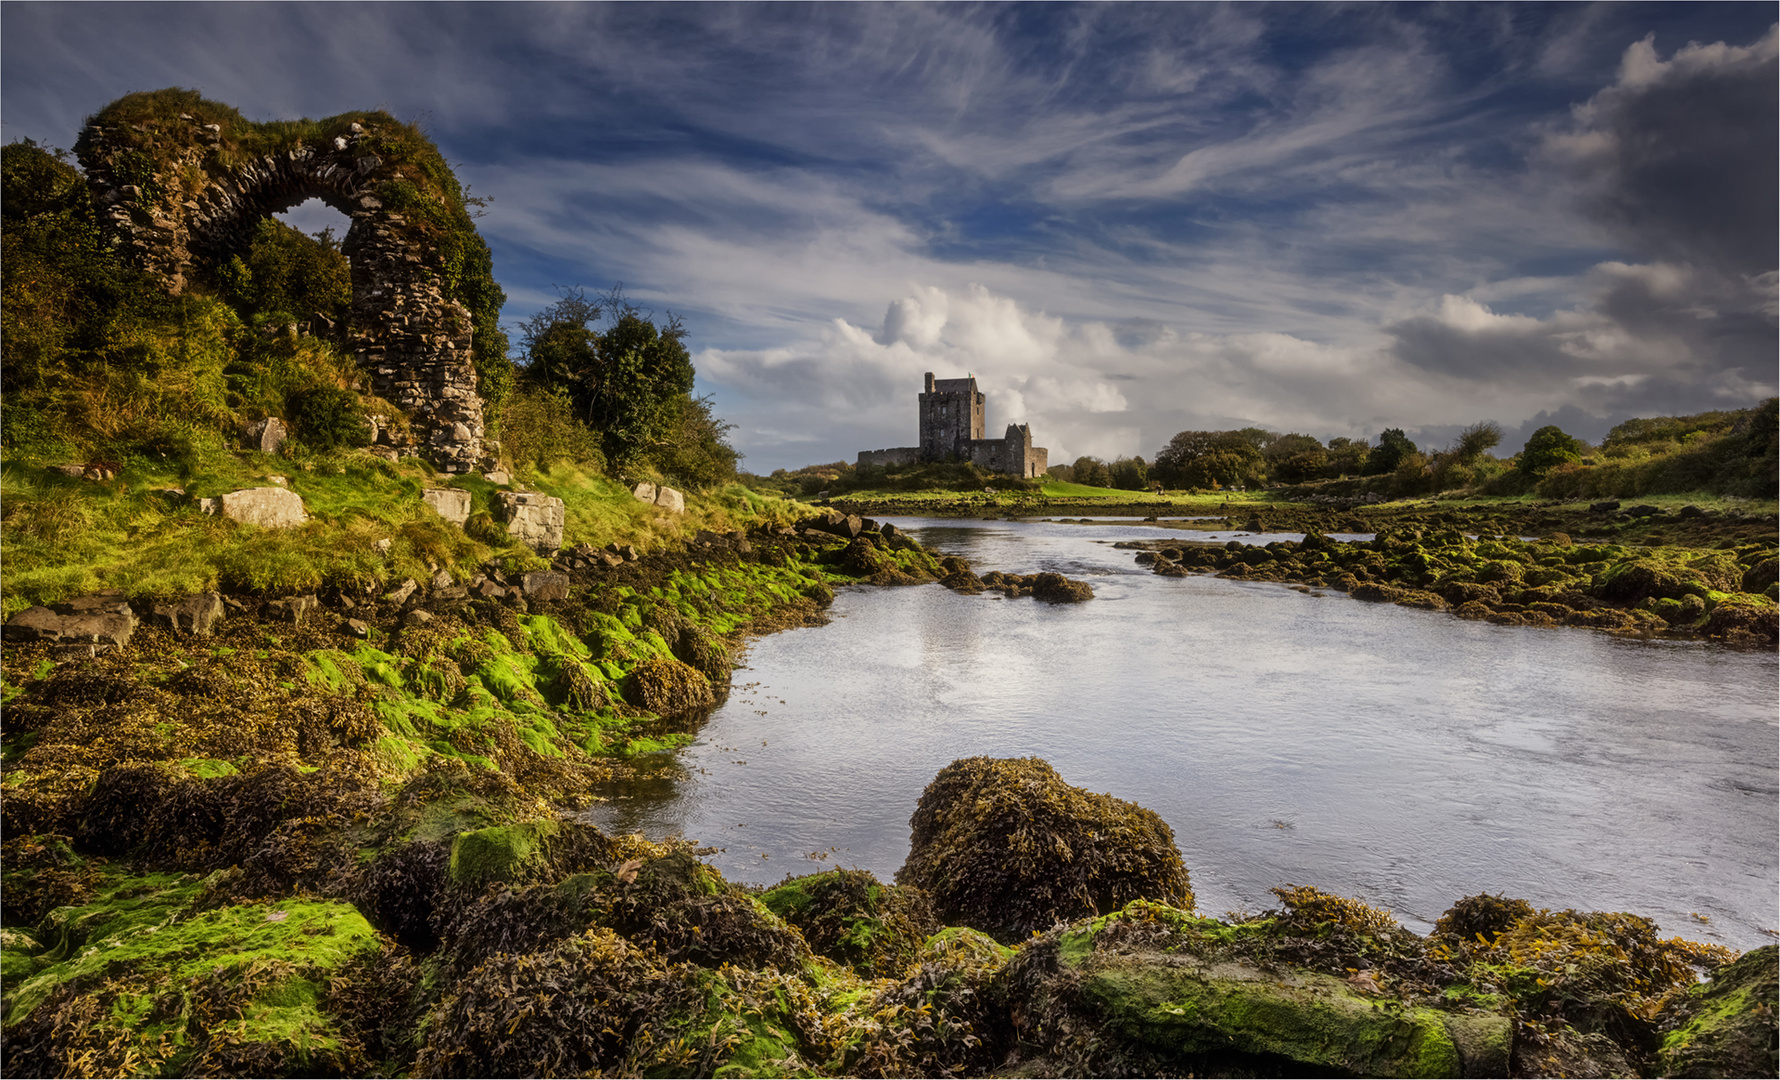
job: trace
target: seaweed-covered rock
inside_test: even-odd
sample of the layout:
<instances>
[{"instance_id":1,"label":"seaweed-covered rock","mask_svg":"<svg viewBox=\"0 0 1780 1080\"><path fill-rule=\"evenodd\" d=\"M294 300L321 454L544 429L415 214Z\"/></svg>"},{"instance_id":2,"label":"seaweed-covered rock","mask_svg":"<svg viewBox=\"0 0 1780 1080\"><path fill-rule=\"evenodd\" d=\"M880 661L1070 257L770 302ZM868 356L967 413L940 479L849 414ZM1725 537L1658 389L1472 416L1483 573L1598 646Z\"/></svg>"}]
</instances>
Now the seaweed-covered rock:
<instances>
[{"instance_id":1,"label":"seaweed-covered rock","mask_svg":"<svg viewBox=\"0 0 1780 1080\"><path fill-rule=\"evenodd\" d=\"M1533 914L1533 908L1524 900L1485 893L1463 898L1452 905L1435 923L1435 935L1467 944L1491 944L1521 919Z\"/></svg>"},{"instance_id":2,"label":"seaweed-covered rock","mask_svg":"<svg viewBox=\"0 0 1780 1080\"><path fill-rule=\"evenodd\" d=\"M1611 568L1602 578L1598 593L1604 599L1618 603L1630 604L1649 598L1680 600L1704 590L1697 577L1678 565L1651 558L1641 558L1627 561Z\"/></svg>"},{"instance_id":3,"label":"seaweed-covered rock","mask_svg":"<svg viewBox=\"0 0 1780 1080\"><path fill-rule=\"evenodd\" d=\"M646 660L635 668L628 679L627 696L633 704L663 716L676 716L711 707L716 701L709 681L696 669L674 657L657 657Z\"/></svg>"},{"instance_id":4,"label":"seaweed-covered rock","mask_svg":"<svg viewBox=\"0 0 1780 1080\"><path fill-rule=\"evenodd\" d=\"M678 1039L669 1019L702 1013L703 994L697 969L688 964L666 963L652 948L639 948L608 929L594 928L540 951L518 955L497 954L463 977L435 1012L414 1067L417 1075L447 1077L613 1074L638 1075L649 1069L665 1075L693 1075L697 1054Z\"/></svg>"},{"instance_id":5,"label":"seaweed-covered rock","mask_svg":"<svg viewBox=\"0 0 1780 1080\"><path fill-rule=\"evenodd\" d=\"M767 908L800 931L813 952L850 967L866 978L901 977L915 962L926 939L940 928L928 899L918 888L881 884L871 873L861 870L834 870L787 879L760 897Z\"/></svg>"},{"instance_id":6,"label":"seaweed-covered rock","mask_svg":"<svg viewBox=\"0 0 1780 1080\"><path fill-rule=\"evenodd\" d=\"M1052 603L1070 603L1081 602L1094 598L1093 588L1086 583L1069 579L1060 574L1046 572L1036 575L1031 586L1033 598Z\"/></svg>"},{"instance_id":7,"label":"seaweed-covered rock","mask_svg":"<svg viewBox=\"0 0 1780 1080\"><path fill-rule=\"evenodd\" d=\"M973 758L956 761L942 770L923 792L911 821L911 852L895 881L927 890L942 921L974 927L1009 942L1063 920L1115 909L1137 898L1153 899L1190 908L1193 900L1188 873L1174 844L1172 830L1153 812L1107 794L1094 794L1067 784L1044 760Z\"/></svg>"},{"instance_id":8,"label":"seaweed-covered rock","mask_svg":"<svg viewBox=\"0 0 1780 1080\"><path fill-rule=\"evenodd\" d=\"M1769 945L1751 951L1716 972L1708 983L1697 985L1670 1004L1660 1021L1667 1030L1660 1052L1661 1074L1676 1077L1743 1077L1780 1075L1780 1056L1776 1049L1775 1021L1780 1010L1780 948Z\"/></svg>"},{"instance_id":9,"label":"seaweed-covered rock","mask_svg":"<svg viewBox=\"0 0 1780 1080\"><path fill-rule=\"evenodd\" d=\"M1736 643L1757 644L1774 644L1780 637L1780 608L1764 598L1740 597L1719 602L1706 618L1702 631L1706 636Z\"/></svg>"},{"instance_id":10,"label":"seaweed-covered rock","mask_svg":"<svg viewBox=\"0 0 1780 1080\"><path fill-rule=\"evenodd\" d=\"M1015 953L982 933L964 927L949 927L929 939L917 953L915 965L904 980L879 992L870 1004L872 1014L889 1020L869 1031L848 1071L861 1076L973 1076L993 1074L1011 1046L1013 1033L1007 989L998 977Z\"/></svg>"}]
</instances>

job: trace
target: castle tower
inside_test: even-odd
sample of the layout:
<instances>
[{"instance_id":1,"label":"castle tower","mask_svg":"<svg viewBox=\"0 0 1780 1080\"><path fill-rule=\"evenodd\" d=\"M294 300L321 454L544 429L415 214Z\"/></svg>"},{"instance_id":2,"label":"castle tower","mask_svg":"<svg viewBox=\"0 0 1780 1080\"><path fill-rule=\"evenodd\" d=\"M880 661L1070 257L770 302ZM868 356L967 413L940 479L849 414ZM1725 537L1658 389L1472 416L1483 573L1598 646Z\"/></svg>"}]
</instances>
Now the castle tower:
<instances>
[{"instance_id":1,"label":"castle tower","mask_svg":"<svg viewBox=\"0 0 1780 1080\"><path fill-rule=\"evenodd\" d=\"M977 390L974 378L935 380L932 372L925 375L925 391L919 395L919 455L923 461L970 460L972 456L972 441L983 439L985 423L985 396Z\"/></svg>"}]
</instances>

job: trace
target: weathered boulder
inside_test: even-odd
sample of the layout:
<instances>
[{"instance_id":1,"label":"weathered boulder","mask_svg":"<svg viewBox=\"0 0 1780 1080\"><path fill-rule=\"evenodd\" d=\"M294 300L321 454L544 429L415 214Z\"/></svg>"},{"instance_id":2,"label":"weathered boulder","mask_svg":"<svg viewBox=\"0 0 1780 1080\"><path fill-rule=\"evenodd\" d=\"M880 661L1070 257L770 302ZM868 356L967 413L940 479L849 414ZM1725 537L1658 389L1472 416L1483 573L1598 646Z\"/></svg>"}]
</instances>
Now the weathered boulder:
<instances>
[{"instance_id":1,"label":"weathered boulder","mask_svg":"<svg viewBox=\"0 0 1780 1080\"><path fill-rule=\"evenodd\" d=\"M302 623L306 616L319 608L319 601L316 595L309 594L276 599L266 603L265 612L268 617L296 623Z\"/></svg>"},{"instance_id":2,"label":"weathered boulder","mask_svg":"<svg viewBox=\"0 0 1780 1080\"><path fill-rule=\"evenodd\" d=\"M404 604L418 592L420 586L411 578L404 581L383 595L384 600L399 606Z\"/></svg>"},{"instance_id":3,"label":"weathered boulder","mask_svg":"<svg viewBox=\"0 0 1780 1080\"><path fill-rule=\"evenodd\" d=\"M137 623L134 613L120 601L121 610L77 610L58 611L43 607L31 607L14 615L0 631L5 641L44 642L62 645L91 645L106 648L128 646ZM67 609L73 605L57 605Z\"/></svg>"},{"instance_id":4,"label":"weathered boulder","mask_svg":"<svg viewBox=\"0 0 1780 1080\"><path fill-rule=\"evenodd\" d=\"M452 488L428 489L422 491L422 498L425 503L433 508L441 517L455 525L462 527L468 519L471 511L471 493L467 490Z\"/></svg>"},{"instance_id":5,"label":"weathered boulder","mask_svg":"<svg viewBox=\"0 0 1780 1080\"><path fill-rule=\"evenodd\" d=\"M1780 948L1770 944L1753 950L1715 973L1709 982L1694 987L1670 1003L1659 1020L1667 1030L1660 1052L1661 1075L1677 1077L1735 1077L1780 1075L1780 1055L1776 1052L1775 1017L1780 1011Z\"/></svg>"},{"instance_id":6,"label":"weathered boulder","mask_svg":"<svg viewBox=\"0 0 1780 1080\"><path fill-rule=\"evenodd\" d=\"M521 587L526 596L533 600L567 600L570 578L566 575L550 571L535 571L521 575Z\"/></svg>"},{"instance_id":7,"label":"weathered boulder","mask_svg":"<svg viewBox=\"0 0 1780 1080\"><path fill-rule=\"evenodd\" d=\"M682 493L664 485L643 482L636 485L632 495L640 501L658 506L675 513L684 513L684 498Z\"/></svg>"},{"instance_id":8,"label":"weathered boulder","mask_svg":"<svg viewBox=\"0 0 1780 1080\"><path fill-rule=\"evenodd\" d=\"M213 624L223 616L224 606L220 593L204 592L187 597L180 601L154 604L147 620L152 625L178 633L202 636L210 635Z\"/></svg>"},{"instance_id":9,"label":"weathered boulder","mask_svg":"<svg viewBox=\"0 0 1780 1080\"><path fill-rule=\"evenodd\" d=\"M245 430L246 444L249 449L267 453L277 453L288 438L288 428L279 418L270 417L250 423Z\"/></svg>"},{"instance_id":10,"label":"weathered boulder","mask_svg":"<svg viewBox=\"0 0 1780 1080\"><path fill-rule=\"evenodd\" d=\"M851 540L858 537L864 529L864 520L856 515L847 515L834 510L829 510L797 522L797 528L829 534Z\"/></svg>"},{"instance_id":11,"label":"weathered boulder","mask_svg":"<svg viewBox=\"0 0 1780 1080\"><path fill-rule=\"evenodd\" d=\"M565 508L561 499L537 493L501 491L496 493L496 505L502 518L507 524L508 533L536 551L553 552L562 547L565 518Z\"/></svg>"},{"instance_id":12,"label":"weathered boulder","mask_svg":"<svg viewBox=\"0 0 1780 1080\"><path fill-rule=\"evenodd\" d=\"M923 792L911 821L911 851L895 881L928 891L943 922L974 927L1008 942L1067 919L1115 910L1134 899L1152 899L1188 908L1194 903L1189 878L1168 825L1153 812L1107 794L1095 794L1066 784L1050 765L1039 758L1001 759L977 757L956 761L942 770Z\"/></svg>"},{"instance_id":13,"label":"weathered boulder","mask_svg":"<svg viewBox=\"0 0 1780 1080\"><path fill-rule=\"evenodd\" d=\"M204 513L219 514L237 522L267 528L280 528L301 525L308 519L301 497L286 488L273 486L239 490L216 497L197 500L200 508Z\"/></svg>"}]
</instances>

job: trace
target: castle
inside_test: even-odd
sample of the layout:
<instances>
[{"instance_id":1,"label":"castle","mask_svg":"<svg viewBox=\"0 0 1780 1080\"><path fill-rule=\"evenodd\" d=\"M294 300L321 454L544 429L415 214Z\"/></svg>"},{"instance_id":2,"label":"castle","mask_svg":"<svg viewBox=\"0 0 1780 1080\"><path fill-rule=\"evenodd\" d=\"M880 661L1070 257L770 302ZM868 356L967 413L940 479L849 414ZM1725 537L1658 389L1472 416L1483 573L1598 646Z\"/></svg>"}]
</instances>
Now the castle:
<instances>
[{"instance_id":1,"label":"castle","mask_svg":"<svg viewBox=\"0 0 1780 1080\"><path fill-rule=\"evenodd\" d=\"M1048 470L1048 449L1033 446L1029 424L1008 425L1003 439L984 439L985 396L977 390L975 378L936 380L930 371L925 377L925 392L919 394L919 446L859 452L857 467L903 465L920 462L967 461L989 471L1029 478L1039 477Z\"/></svg>"}]
</instances>

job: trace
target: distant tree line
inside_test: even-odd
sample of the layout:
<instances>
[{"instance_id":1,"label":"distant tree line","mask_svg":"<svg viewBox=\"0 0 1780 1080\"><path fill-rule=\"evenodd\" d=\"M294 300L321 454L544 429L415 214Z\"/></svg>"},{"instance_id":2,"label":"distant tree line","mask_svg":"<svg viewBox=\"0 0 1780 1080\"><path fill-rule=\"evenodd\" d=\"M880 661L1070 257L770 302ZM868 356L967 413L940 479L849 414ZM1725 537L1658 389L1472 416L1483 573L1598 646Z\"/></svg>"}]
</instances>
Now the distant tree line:
<instances>
[{"instance_id":1,"label":"distant tree line","mask_svg":"<svg viewBox=\"0 0 1780 1080\"><path fill-rule=\"evenodd\" d=\"M1491 454L1504 437L1499 425L1486 421L1468 426L1444 449L1418 447L1400 428L1385 429L1375 441L1339 437L1325 442L1303 433L1278 433L1257 427L1217 431L1192 430L1176 433L1148 464L1142 457L1120 458L1109 463L1089 455L1048 470L1053 480L1118 489L1246 489L1343 481L1355 492L1373 491L1393 498L1457 490L1505 496L1533 492L1549 497L1622 497L1697 490L1770 499L1776 494L1776 398L1751 409L1629 420L1613 429L1597 448L1550 424L1535 431L1519 453L1502 459Z\"/></svg>"}]
</instances>

